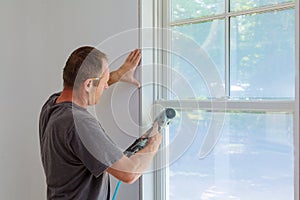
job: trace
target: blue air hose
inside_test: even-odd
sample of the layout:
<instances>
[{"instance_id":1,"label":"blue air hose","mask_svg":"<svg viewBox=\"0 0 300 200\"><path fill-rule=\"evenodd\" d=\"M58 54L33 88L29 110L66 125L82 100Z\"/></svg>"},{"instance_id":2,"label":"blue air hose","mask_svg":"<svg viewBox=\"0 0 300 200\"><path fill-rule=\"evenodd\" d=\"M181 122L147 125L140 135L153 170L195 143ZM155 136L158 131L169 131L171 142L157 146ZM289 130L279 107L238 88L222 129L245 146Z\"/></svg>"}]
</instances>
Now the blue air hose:
<instances>
[{"instance_id":1,"label":"blue air hose","mask_svg":"<svg viewBox=\"0 0 300 200\"><path fill-rule=\"evenodd\" d=\"M112 200L116 200L116 197L119 190L120 184L121 186L121 181L118 181L116 188L114 192Z\"/></svg>"}]
</instances>

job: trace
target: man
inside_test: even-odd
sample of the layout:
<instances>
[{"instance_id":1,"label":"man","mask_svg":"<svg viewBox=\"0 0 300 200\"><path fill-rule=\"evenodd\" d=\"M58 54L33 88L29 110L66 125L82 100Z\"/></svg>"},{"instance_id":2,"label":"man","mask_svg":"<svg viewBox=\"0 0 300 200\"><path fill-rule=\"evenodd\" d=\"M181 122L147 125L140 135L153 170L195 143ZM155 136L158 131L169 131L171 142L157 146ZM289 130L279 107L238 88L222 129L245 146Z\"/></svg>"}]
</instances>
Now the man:
<instances>
[{"instance_id":1,"label":"man","mask_svg":"<svg viewBox=\"0 0 300 200\"><path fill-rule=\"evenodd\" d=\"M140 176L148 167L158 149L161 142L161 135L158 131L157 124L154 125L151 137L147 146L129 158L123 155L123 153L112 141L102 128L99 122L87 111L87 107L98 103L103 92L110 85L119 81L124 81L132 83L140 87L139 83L133 76L137 66L141 58L140 50L137 49L130 53L125 62L118 70L109 73L108 63L105 55L95 48L86 46L77 49L71 54L66 63L63 73L64 87L61 93L53 94L44 105L41 111L39 125L40 144L42 161L46 177L47 187L47 199L98 200L109 200L110 196L110 191L109 174L126 183L132 183L137 180Z\"/></svg>"}]
</instances>

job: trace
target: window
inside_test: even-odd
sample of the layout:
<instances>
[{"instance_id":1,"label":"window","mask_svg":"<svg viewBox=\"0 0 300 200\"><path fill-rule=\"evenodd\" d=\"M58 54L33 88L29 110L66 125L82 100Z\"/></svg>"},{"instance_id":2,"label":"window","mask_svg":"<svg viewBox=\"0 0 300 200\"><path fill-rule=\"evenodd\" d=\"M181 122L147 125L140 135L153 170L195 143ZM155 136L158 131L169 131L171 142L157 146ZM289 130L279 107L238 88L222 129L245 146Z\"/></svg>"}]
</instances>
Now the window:
<instances>
[{"instance_id":1,"label":"window","mask_svg":"<svg viewBox=\"0 0 300 200\"><path fill-rule=\"evenodd\" d=\"M172 0L152 5L159 23L153 24L166 29L162 31L154 31L154 47L159 49L153 53L156 66L155 80L161 81L152 91L158 105L165 107L175 107L179 116L165 133L163 148L156 164L160 169L153 180L158 184L154 199L178 200L193 199L263 200L267 199L282 200L299 200L298 193L299 177L297 176L299 164L298 123L299 115L297 106L299 102L299 67L296 63L299 58L295 53L299 36L295 34L297 17L299 13L295 6L298 1L286 0L195 0L191 1Z\"/></svg>"},{"instance_id":2,"label":"window","mask_svg":"<svg viewBox=\"0 0 300 200\"><path fill-rule=\"evenodd\" d=\"M181 145L181 141L176 141L176 135L170 135L170 140L175 142L170 147L170 158L177 157L170 163L168 175L169 191L166 192L167 199L177 200L186 199L233 199L254 200L274 199L278 200L294 198L294 175L293 140L293 118L292 114L286 113L248 113L236 112L226 113L221 135L211 153L205 156L201 156L205 138L211 119L211 112L200 111L186 112L179 113L183 118L181 123L178 122L173 124L170 129L170 133L176 134L185 135L187 131L193 131L197 130L192 142L181 156L171 154ZM197 122L198 129L195 128Z\"/></svg>"}]
</instances>

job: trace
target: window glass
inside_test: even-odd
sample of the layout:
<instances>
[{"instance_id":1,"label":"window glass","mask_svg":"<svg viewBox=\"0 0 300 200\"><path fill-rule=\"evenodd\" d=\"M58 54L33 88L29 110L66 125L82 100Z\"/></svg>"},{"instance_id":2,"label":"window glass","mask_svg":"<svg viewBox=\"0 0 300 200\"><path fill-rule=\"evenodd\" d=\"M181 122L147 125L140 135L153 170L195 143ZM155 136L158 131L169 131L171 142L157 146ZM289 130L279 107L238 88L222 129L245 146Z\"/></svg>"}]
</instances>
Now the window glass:
<instances>
[{"instance_id":1,"label":"window glass","mask_svg":"<svg viewBox=\"0 0 300 200\"><path fill-rule=\"evenodd\" d=\"M230 10L233 11L239 11L252 9L257 7L261 7L271 5L289 2L295 2L295 0L230 0Z\"/></svg>"},{"instance_id":2,"label":"window glass","mask_svg":"<svg viewBox=\"0 0 300 200\"><path fill-rule=\"evenodd\" d=\"M192 18L219 14L224 13L225 9L225 1L223 0L172 0L171 3L171 20L173 21Z\"/></svg>"},{"instance_id":3,"label":"window glass","mask_svg":"<svg viewBox=\"0 0 300 200\"><path fill-rule=\"evenodd\" d=\"M196 131L196 136L191 139L189 148L182 150L181 158L171 163L169 169L167 199L178 200L198 199L205 200L211 199L218 200L230 199L231 200L264 200L268 199L277 200L293 200L294 196L294 168L293 151L293 115L284 113L239 113L234 112L225 114L224 125L219 139L210 154L203 158L199 157L200 152L204 139L207 134L213 134L208 132L212 117L212 112L196 111L179 113L182 123L176 121L170 125L170 158L179 145L172 145L172 141L181 135L195 135L190 131ZM197 130L194 126L198 126Z\"/></svg>"},{"instance_id":4,"label":"window glass","mask_svg":"<svg viewBox=\"0 0 300 200\"><path fill-rule=\"evenodd\" d=\"M295 84L295 31L294 10L285 10L281 11L261 14L249 15L245 15L232 18L230 22L231 26L230 31L230 63L231 97L242 98L294 98Z\"/></svg>"},{"instance_id":5,"label":"window glass","mask_svg":"<svg viewBox=\"0 0 300 200\"><path fill-rule=\"evenodd\" d=\"M184 89L183 81L178 81L178 76L172 76L172 88L179 97L183 99L198 98L206 97L224 96L224 87L225 67L225 40L224 36L225 28L224 20L214 20L214 21L178 26L172 28L173 33L172 38L172 47L171 64L174 70L179 74L181 74L181 78L188 83L193 92L191 95ZM219 87L220 92L214 92L214 83L215 87Z\"/></svg>"}]
</instances>

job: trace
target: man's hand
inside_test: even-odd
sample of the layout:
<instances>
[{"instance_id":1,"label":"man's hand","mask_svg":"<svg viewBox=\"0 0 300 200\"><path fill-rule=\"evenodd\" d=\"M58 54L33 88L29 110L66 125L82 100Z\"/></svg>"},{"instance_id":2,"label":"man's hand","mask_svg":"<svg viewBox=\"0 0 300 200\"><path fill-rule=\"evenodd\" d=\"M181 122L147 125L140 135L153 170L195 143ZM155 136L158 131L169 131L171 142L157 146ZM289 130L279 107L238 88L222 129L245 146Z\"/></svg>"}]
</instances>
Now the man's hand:
<instances>
[{"instance_id":1,"label":"man's hand","mask_svg":"<svg viewBox=\"0 0 300 200\"><path fill-rule=\"evenodd\" d=\"M134 77L134 73L141 59L141 53L139 49L135 49L135 50L131 52L127 58L122 66L117 70L113 72L112 71L110 75L110 79L108 82L109 86L110 85L118 81L121 81L131 83L135 85L140 88L140 83Z\"/></svg>"},{"instance_id":2,"label":"man's hand","mask_svg":"<svg viewBox=\"0 0 300 200\"><path fill-rule=\"evenodd\" d=\"M161 133L158 130L158 124L156 121L153 126L153 128L149 136L149 140L147 146L145 147L149 146L149 151L153 153L156 153L157 152L160 145L162 141L162 137Z\"/></svg>"},{"instance_id":3,"label":"man's hand","mask_svg":"<svg viewBox=\"0 0 300 200\"><path fill-rule=\"evenodd\" d=\"M141 53L139 49L135 49L135 50L131 52L125 61L125 62L119 69L121 76L120 81L122 81L134 84L135 85L138 87L140 87L140 83L134 78L134 73L141 59Z\"/></svg>"}]
</instances>

